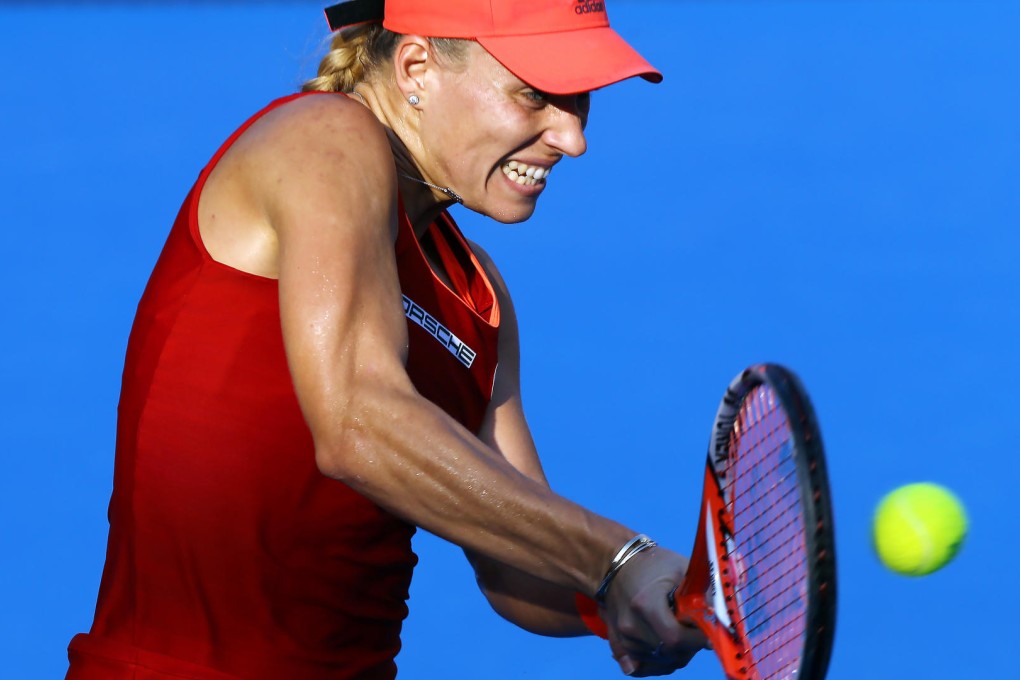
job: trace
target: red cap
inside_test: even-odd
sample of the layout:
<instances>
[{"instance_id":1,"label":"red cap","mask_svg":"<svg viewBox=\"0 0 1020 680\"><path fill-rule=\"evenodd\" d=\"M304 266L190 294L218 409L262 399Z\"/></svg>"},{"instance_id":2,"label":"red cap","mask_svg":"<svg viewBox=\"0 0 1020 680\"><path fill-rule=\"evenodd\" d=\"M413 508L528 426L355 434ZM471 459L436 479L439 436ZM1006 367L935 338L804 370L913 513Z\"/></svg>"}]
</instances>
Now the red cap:
<instances>
[{"instance_id":1,"label":"red cap","mask_svg":"<svg viewBox=\"0 0 1020 680\"><path fill-rule=\"evenodd\" d=\"M537 89L554 94L568 94L594 90L637 75L657 84L663 76L621 38L610 26L604 0L385 0L384 27L394 32L440 38L475 39L496 59L519 78Z\"/></svg>"}]
</instances>

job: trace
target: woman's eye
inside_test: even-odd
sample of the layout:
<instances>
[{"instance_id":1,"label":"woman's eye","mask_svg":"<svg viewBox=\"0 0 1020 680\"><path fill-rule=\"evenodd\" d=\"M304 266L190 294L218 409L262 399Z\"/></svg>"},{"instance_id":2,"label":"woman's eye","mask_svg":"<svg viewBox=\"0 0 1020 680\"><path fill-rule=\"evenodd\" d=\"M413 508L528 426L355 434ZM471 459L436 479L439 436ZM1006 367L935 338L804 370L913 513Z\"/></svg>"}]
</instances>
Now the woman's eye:
<instances>
[{"instance_id":1,"label":"woman's eye","mask_svg":"<svg viewBox=\"0 0 1020 680\"><path fill-rule=\"evenodd\" d=\"M533 89L529 89L524 92L525 97L531 101L543 103L547 101L549 97L546 93Z\"/></svg>"}]
</instances>

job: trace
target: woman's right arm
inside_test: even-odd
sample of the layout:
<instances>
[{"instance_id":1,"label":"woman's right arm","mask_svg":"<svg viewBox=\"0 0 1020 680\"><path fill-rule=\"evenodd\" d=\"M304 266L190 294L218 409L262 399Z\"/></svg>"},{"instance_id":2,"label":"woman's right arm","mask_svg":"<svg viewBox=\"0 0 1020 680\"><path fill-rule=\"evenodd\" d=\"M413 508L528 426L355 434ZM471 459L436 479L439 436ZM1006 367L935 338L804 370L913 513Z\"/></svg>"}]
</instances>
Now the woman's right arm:
<instances>
[{"instance_id":1,"label":"woman's right arm","mask_svg":"<svg viewBox=\"0 0 1020 680\"><path fill-rule=\"evenodd\" d=\"M386 134L369 110L344 98L321 95L299 99L267 115L248 131L241 168L277 238L281 319L286 351L298 399L314 439L316 460L323 474L342 481L387 510L465 548L554 583L592 596L613 555L635 532L563 498L521 472L415 390L405 370L408 340L394 253L396 226L396 175ZM634 624L632 634L667 641L684 637L675 622L658 615ZM642 567L628 567L636 575L653 567L654 557L646 557Z\"/></svg>"},{"instance_id":2,"label":"woman's right arm","mask_svg":"<svg viewBox=\"0 0 1020 680\"><path fill-rule=\"evenodd\" d=\"M390 148L384 130L368 109L341 96L315 95L295 100L265 115L238 140L233 165L275 236L282 327L286 352L298 400L314 439L317 463L324 474L344 482L389 511L471 550L494 555L524 570L590 594L615 551L633 532L562 498L522 474L441 410L416 392L405 370L408 339L394 252L396 228L396 176Z\"/></svg>"}]
</instances>

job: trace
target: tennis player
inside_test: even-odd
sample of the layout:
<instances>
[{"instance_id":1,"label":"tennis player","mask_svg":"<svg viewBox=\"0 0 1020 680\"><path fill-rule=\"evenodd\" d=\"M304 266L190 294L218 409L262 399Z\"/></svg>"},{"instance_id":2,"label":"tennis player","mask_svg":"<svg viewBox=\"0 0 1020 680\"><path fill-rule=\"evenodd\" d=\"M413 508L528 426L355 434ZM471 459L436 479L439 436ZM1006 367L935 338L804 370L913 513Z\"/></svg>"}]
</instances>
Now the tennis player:
<instances>
[{"instance_id":1,"label":"tennis player","mask_svg":"<svg viewBox=\"0 0 1020 680\"><path fill-rule=\"evenodd\" d=\"M277 100L248 120L215 154L186 198L139 305L127 352L120 405L108 551L93 626L70 642L68 679L393 679L413 565L411 535L420 526L463 547L491 606L505 618L537 634L573 637L605 626L612 654L627 675L665 674L685 665L703 643L700 633L675 621L666 596L684 576L687 560L630 529L555 494L548 486L520 404L518 328L507 288L486 252L463 237L446 210L456 202L505 224L527 220L563 158L584 154L590 91L632 76L659 82L661 75L611 30L602 0L385 0L354 0L326 10L337 36L306 91Z\"/></svg>"}]
</instances>

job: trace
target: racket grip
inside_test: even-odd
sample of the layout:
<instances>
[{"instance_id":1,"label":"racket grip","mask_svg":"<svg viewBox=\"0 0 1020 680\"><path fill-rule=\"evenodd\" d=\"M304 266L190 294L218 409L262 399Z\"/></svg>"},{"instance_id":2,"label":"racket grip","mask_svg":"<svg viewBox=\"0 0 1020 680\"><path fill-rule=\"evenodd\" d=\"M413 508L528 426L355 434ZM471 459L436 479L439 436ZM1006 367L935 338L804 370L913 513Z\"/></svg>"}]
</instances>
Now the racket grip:
<instances>
[{"instance_id":1,"label":"racket grip","mask_svg":"<svg viewBox=\"0 0 1020 680\"><path fill-rule=\"evenodd\" d=\"M595 600L580 593L575 593L575 605L578 613L582 621L589 630L595 635L604 639L608 639L608 627L599 615L599 608Z\"/></svg>"},{"instance_id":2,"label":"racket grip","mask_svg":"<svg viewBox=\"0 0 1020 680\"><path fill-rule=\"evenodd\" d=\"M667 595L667 602L669 607L676 616L677 613L676 592L680 585L676 585Z\"/></svg>"}]
</instances>

